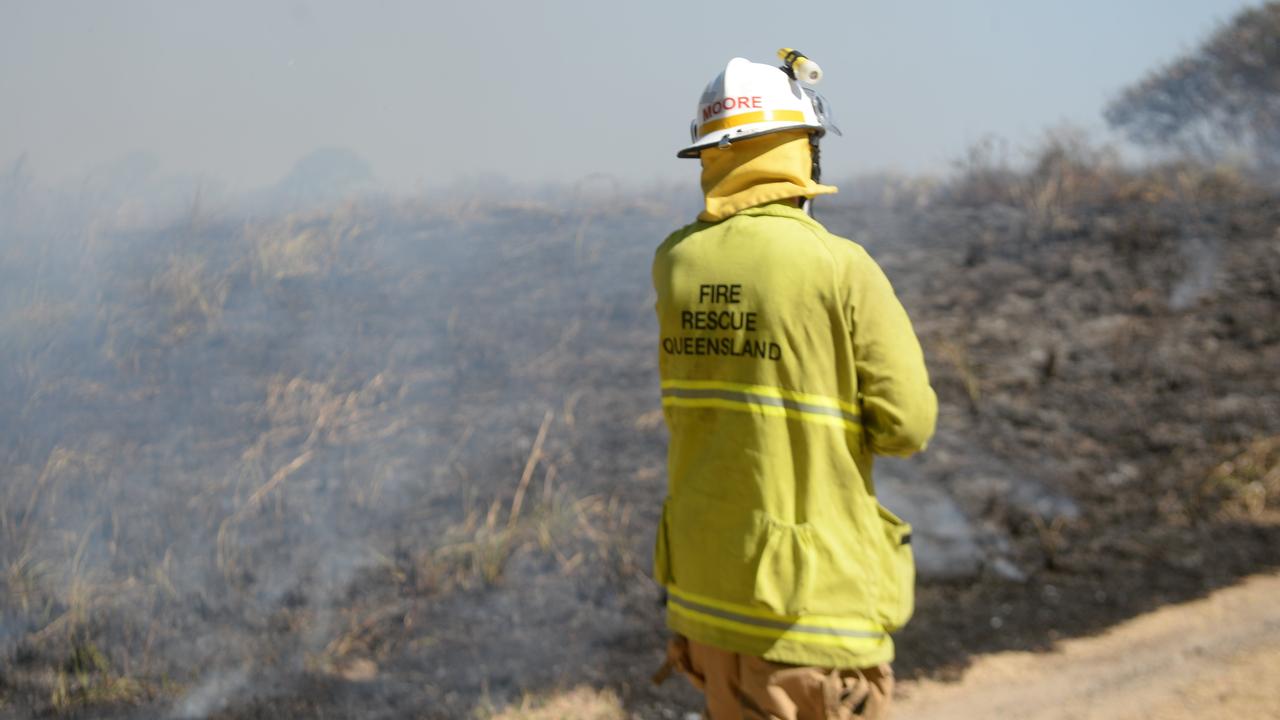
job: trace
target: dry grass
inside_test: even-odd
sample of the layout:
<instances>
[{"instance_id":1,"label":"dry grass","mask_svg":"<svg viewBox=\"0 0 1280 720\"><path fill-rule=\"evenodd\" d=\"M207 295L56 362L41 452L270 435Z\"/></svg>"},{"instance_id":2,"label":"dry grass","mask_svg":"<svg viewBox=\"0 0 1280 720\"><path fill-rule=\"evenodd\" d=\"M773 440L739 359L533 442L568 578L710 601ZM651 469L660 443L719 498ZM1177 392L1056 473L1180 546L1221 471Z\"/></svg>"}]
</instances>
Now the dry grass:
<instances>
[{"instance_id":1,"label":"dry grass","mask_svg":"<svg viewBox=\"0 0 1280 720\"><path fill-rule=\"evenodd\" d=\"M626 204L567 215L549 206L469 205L463 210L406 204L373 212L356 204L232 227L207 217L164 232L117 234L106 224L60 246L6 247L6 260L35 265L30 289L0 294L0 389L7 390L0 473L0 699L33 712L70 712L85 706L127 704L202 686L201 676L249 663L254 673L302 671L352 682L376 681L397 653L425 652L439 634L422 620L434 599L503 586L511 557L520 552L546 558L565 579L604 559L620 564L627 555L608 532L630 509L582 489L591 472L572 450L583 434L572 418L584 382L545 390L593 327L590 277L579 272L598 263L620 214L638 212ZM500 288L491 257L545 265L558 285ZM526 351L501 413L488 395L514 347ZM576 309L562 330L560 317L539 318L512 297L540 298ZM477 252L460 240L457 225L499 223ZM483 319L497 314L525 318L500 342ZM440 344L447 318L463 342ZM488 367L469 351L480 346L501 364ZM29 669L15 675L11 663L19 655ZM534 220L540 231L508 233Z\"/></svg>"},{"instance_id":2,"label":"dry grass","mask_svg":"<svg viewBox=\"0 0 1280 720\"><path fill-rule=\"evenodd\" d=\"M175 255L169 258L168 266L150 281L150 289L157 297L157 303L168 310L168 327L161 341L165 344L178 344L195 335L212 332L221 315L229 290L230 281L227 276L210 273L207 268L207 261L200 257Z\"/></svg>"},{"instance_id":3,"label":"dry grass","mask_svg":"<svg viewBox=\"0 0 1280 720\"><path fill-rule=\"evenodd\" d=\"M518 706L509 707L497 712L477 711L476 716L488 720L625 720L629 717L616 694L609 690L601 690L588 687L578 687L570 690L537 697L525 696Z\"/></svg>"},{"instance_id":4,"label":"dry grass","mask_svg":"<svg viewBox=\"0 0 1280 720\"><path fill-rule=\"evenodd\" d=\"M981 379L976 370L968 348L963 344L949 340L942 340L937 343L938 353L947 361L950 371L962 386L971 413L977 413L982 399Z\"/></svg>"},{"instance_id":5,"label":"dry grass","mask_svg":"<svg viewBox=\"0 0 1280 720\"><path fill-rule=\"evenodd\" d=\"M51 682L49 705L57 712L65 712L77 706L94 706L111 705L134 702L147 694L147 689L136 680L114 674L104 654L94 644L80 644L73 648L63 667L54 672Z\"/></svg>"},{"instance_id":6,"label":"dry grass","mask_svg":"<svg viewBox=\"0 0 1280 720\"><path fill-rule=\"evenodd\" d=\"M1260 519L1268 513L1280 510L1280 436L1270 436L1257 439L1232 457L1213 468L1199 489L1202 503L1209 497L1225 504L1228 513L1247 519Z\"/></svg>"},{"instance_id":7,"label":"dry grass","mask_svg":"<svg viewBox=\"0 0 1280 720\"><path fill-rule=\"evenodd\" d=\"M355 204L349 203L319 218L313 215L290 215L277 222L269 222L262 226L247 229L245 233L252 248L253 266L252 275L256 284L266 284L288 278L329 276L342 266L345 251L370 230L372 220Z\"/></svg>"},{"instance_id":8,"label":"dry grass","mask_svg":"<svg viewBox=\"0 0 1280 720\"><path fill-rule=\"evenodd\" d=\"M1028 152L1024 163L1013 162L1007 147L990 139L976 144L956 166L955 176L936 194L950 204L973 207L1005 206L1018 210L1023 220L1021 239L1030 243L1076 235L1092 224L1096 213L1123 207L1132 216L1134 210L1160 208L1162 213L1173 213L1185 222L1203 215L1204 209L1237 203L1255 193L1238 168L1179 161L1138 169L1123 163L1116 148L1094 143L1083 131L1068 127L1049 131L1038 146ZM1139 238L1144 231L1136 230L1128 235Z\"/></svg>"},{"instance_id":9,"label":"dry grass","mask_svg":"<svg viewBox=\"0 0 1280 720\"><path fill-rule=\"evenodd\" d=\"M443 712L465 715L479 694L473 672L453 661L506 629L456 625L452 615L489 602L553 624L521 595L530 576L556 586L552 598L598 611L560 642L522 648L529 657L494 697L508 704L532 674L543 689L583 678L547 677L549 661L578 650L583 664L630 651L606 646L620 619L648 618L647 552L662 482L662 417L652 385L651 299L643 271L653 243L637 242L637 223L651 221L654 242L677 221L636 205L566 214L547 203L523 206L473 202L432 209L409 204L375 212L355 206L228 228L206 221L172 237L92 235L91 260L71 264L69 289L42 284L0 320L0 424L0 709L91 714L100 706L172 702L214 673L299 684L299 693L351 684L418 700L430 685ZM1227 202L1237 191L1230 173L1184 167L1138 172L1102 165L1085 149L1064 142L1022 173L992 161L952 188L913 182L883 185L884 202L914 213L946 193L1014 207L1026 233L995 237L1012 245L1097 232L1140 264L1163 250L1159 207ZM990 424L1011 392L1004 352L965 301L936 312L950 323L937 349L952 402ZM1244 518L1276 508L1275 440L1238 450L1207 480L1204 495L1229 497ZM583 686L558 694L532 693L494 718L625 717L617 695ZM1140 221L1100 229L1080 223L1090 203L1132 204ZM1051 565L1070 553L1071 528L1049 519L1032 536ZM1028 411L1017 429L1035 440L1039 463L1064 442ZM1058 373L1079 375L1066 338ZM1042 328L1014 327L1012 346ZM1016 393L1040 392L1037 383L1023 383ZM295 707L253 710L288 715Z\"/></svg>"}]
</instances>

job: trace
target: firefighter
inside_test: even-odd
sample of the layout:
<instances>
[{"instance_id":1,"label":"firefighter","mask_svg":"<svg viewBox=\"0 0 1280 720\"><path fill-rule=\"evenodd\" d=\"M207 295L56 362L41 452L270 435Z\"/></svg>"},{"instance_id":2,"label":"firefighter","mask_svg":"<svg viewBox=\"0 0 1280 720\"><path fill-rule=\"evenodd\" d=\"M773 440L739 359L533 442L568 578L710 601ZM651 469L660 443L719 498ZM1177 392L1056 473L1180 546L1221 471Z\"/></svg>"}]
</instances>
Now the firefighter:
<instances>
[{"instance_id":1,"label":"firefighter","mask_svg":"<svg viewBox=\"0 0 1280 720\"><path fill-rule=\"evenodd\" d=\"M659 681L676 667L704 692L709 720L883 717L892 693L893 632L905 624L913 611L914 568L910 527L877 501L872 475L873 455L907 456L923 449L934 429L937 407L914 328L883 271L861 246L831 234L806 211L813 197L837 191L818 182L817 143L831 125L821 96L795 79L793 59L781 68L736 58L705 88L692 125L692 141L677 156L700 159L705 208L695 222L671 234L656 251L652 269L660 328L659 363L664 416L670 432L668 491L656 540L655 577L666 590L667 624L674 633Z\"/></svg>"}]
</instances>

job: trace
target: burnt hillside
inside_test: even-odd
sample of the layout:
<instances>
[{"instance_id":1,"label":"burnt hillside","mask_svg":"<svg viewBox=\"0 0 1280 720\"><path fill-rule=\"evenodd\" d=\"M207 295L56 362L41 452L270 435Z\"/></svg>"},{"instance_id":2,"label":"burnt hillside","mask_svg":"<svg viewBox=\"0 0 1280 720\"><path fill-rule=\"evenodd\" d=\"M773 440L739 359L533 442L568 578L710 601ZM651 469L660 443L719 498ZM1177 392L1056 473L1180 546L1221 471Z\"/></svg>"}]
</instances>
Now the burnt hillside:
<instances>
[{"instance_id":1,"label":"burnt hillside","mask_svg":"<svg viewBox=\"0 0 1280 720\"><path fill-rule=\"evenodd\" d=\"M21 230L0 247L0 689L0 715L90 717L467 716L572 684L610 687L643 716L676 716L691 697L672 685L653 691L646 679L660 658L661 618L647 557L666 477L648 263L654 246L689 215L657 197L589 203L358 203L320 212L234 221L196 214L161 229L80 228L51 235ZM900 636L900 673L950 673L978 651L1045 646L1278 564L1280 384L1280 206L1274 192L1240 175L1183 165L1131 170L1051 147L1029 171L966 170L942 184L889 184L819 202L818 216L833 230L865 244L885 267L917 324L943 406L938 439L919 460L881 466L878 477L922 536L918 617Z\"/></svg>"}]
</instances>

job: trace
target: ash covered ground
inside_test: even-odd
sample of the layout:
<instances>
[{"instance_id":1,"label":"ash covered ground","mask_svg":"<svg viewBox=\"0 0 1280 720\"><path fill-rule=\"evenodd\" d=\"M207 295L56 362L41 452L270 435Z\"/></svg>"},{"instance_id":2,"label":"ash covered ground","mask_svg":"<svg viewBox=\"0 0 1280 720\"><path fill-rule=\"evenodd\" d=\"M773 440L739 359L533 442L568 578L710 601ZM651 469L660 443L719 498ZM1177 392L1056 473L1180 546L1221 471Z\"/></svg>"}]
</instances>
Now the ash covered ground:
<instances>
[{"instance_id":1,"label":"ash covered ground","mask_svg":"<svg viewBox=\"0 0 1280 720\"><path fill-rule=\"evenodd\" d=\"M156 230L104 221L52 228L37 204L8 198L0 276L0 717L475 717L580 684L610 690L638 717L680 717L698 703L679 683L650 687L665 635L648 559L666 477L649 264L655 244L694 214L688 199L652 192L610 201L366 201L322 210L234 220L198 211ZM1065 147L1048 147L1030 169L969 168L944 182L863 181L817 206L828 228L865 245L886 269L918 327L942 406L938 437L922 457L878 465L883 500L915 523L921 574L916 619L899 635L899 674L951 677L976 654L1009 648L1043 648L1280 564L1280 195L1244 174L1182 165L1130 170Z\"/></svg>"}]
</instances>

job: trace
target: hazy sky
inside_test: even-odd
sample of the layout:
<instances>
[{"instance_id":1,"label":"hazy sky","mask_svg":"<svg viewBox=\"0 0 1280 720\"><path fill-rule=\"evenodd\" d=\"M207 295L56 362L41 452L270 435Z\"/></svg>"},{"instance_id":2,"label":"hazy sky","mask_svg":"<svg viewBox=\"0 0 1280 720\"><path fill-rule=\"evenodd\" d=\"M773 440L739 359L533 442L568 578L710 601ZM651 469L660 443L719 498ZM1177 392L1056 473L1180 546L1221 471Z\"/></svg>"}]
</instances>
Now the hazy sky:
<instances>
[{"instance_id":1,"label":"hazy sky","mask_svg":"<svg viewBox=\"0 0 1280 720\"><path fill-rule=\"evenodd\" d=\"M846 135L823 145L827 178L875 169L938 170L989 133L1026 146L1047 127L1065 122L1100 129L1100 109L1118 89L1195 44L1239 9L1256 3L1243 0L862 0L839 2L483 2L291 2L86 0L78 2L0 0L0 168L25 151L36 177L50 181L71 179L134 150L152 153L167 173L201 173L242 189L275 182L304 154L322 145L350 148L371 162L379 181L404 189L499 173L521 181L573 180L597 171L640 182L695 174L696 162L675 160L701 89L735 54L768 63L779 46L798 47L821 63L827 74L821 87Z\"/></svg>"}]
</instances>

